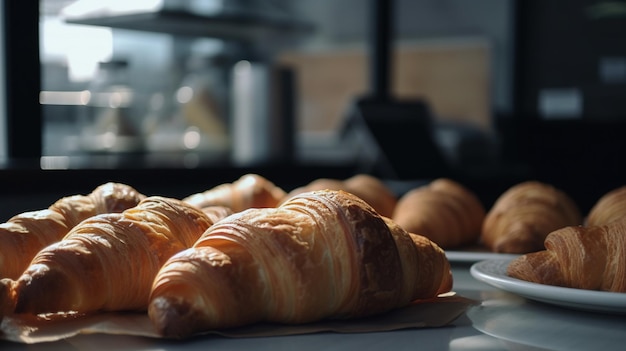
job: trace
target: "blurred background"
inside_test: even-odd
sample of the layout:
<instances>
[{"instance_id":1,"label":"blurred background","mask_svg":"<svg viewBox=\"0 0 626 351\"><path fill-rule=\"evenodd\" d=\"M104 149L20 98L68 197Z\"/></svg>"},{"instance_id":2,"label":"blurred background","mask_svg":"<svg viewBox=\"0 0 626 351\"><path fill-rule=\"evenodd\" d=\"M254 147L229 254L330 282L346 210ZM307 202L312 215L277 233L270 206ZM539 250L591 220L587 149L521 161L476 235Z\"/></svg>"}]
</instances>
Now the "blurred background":
<instances>
[{"instance_id":1,"label":"blurred background","mask_svg":"<svg viewBox=\"0 0 626 351\"><path fill-rule=\"evenodd\" d=\"M180 197L231 181L248 172L260 173L287 190L320 177L345 178L360 172L374 174L393 184L398 194L417 183L438 177L453 177L476 191L487 205L512 183L533 178L551 183L570 193L585 211L602 193L623 184L626 119L626 1L587 0L473 0L340 0L160 0L114 1L73 0L3 1L1 10L2 39L0 103L0 195L1 217L47 206L62 195L88 192L104 181L123 181L146 193Z\"/></svg>"}]
</instances>

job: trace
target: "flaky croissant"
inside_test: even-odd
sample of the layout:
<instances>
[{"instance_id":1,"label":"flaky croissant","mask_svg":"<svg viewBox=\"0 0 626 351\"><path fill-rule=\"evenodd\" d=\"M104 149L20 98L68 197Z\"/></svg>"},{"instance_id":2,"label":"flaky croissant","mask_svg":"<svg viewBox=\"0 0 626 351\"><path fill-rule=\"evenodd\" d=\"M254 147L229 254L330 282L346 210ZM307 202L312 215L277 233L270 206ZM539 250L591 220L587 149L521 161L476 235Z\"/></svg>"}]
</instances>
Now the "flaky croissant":
<instances>
[{"instance_id":1,"label":"flaky croissant","mask_svg":"<svg viewBox=\"0 0 626 351\"><path fill-rule=\"evenodd\" d=\"M69 230L85 219L97 214L119 212L135 206L145 197L130 186L123 184L110 182L100 185L87 195L75 195L62 198L58 200L47 209L25 212L10 218L7 222L0 224L0 278L8 278L15 279L24 271L36 253L45 246L59 240L67 234Z\"/></svg>"},{"instance_id":2,"label":"flaky croissant","mask_svg":"<svg viewBox=\"0 0 626 351\"><path fill-rule=\"evenodd\" d=\"M507 274L512 277L536 283L574 288L615 292L626 292L626 221L614 221L607 225L586 227L580 226L571 226L559 229L549 234L545 241L545 250L523 255L512 261L507 268Z\"/></svg>"},{"instance_id":3,"label":"flaky croissant","mask_svg":"<svg viewBox=\"0 0 626 351\"><path fill-rule=\"evenodd\" d=\"M74 312L84 314L99 311L146 310L152 282L162 264L175 253L190 247L212 223L201 210L179 200L156 196L151 196L141 201L137 206L120 213L98 215L85 220L71 230L63 239L44 248L34 257L31 264L17 280L3 280L2 284L10 286L6 311L21 314L39 314L63 312Z\"/></svg>"},{"instance_id":4,"label":"flaky croissant","mask_svg":"<svg viewBox=\"0 0 626 351\"><path fill-rule=\"evenodd\" d=\"M425 237L409 234L389 219L378 214L360 198L343 191L324 190L303 193L290 199L277 208L251 209L227 217L207 230L192 248L175 255L162 267L153 285L148 313L157 331L166 337L183 337L205 330L233 327L261 321L285 323L304 323L326 318L346 318L370 315L407 305L413 300L433 297L451 289L452 281L449 264L442 249Z\"/></svg>"},{"instance_id":5,"label":"flaky croissant","mask_svg":"<svg viewBox=\"0 0 626 351\"><path fill-rule=\"evenodd\" d=\"M205 191L187 196L182 200L197 207L222 206L228 207L234 212L239 212L246 209L259 207L263 208L268 207L275 207L282 201L286 194L284 190L273 183L264 177L257 174L245 174L234 182L221 184Z\"/></svg>"},{"instance_id":6,"label":"flaky croissant","mask_svg":"<svg viewBox=\"0 0 626 351\"><path fill-rule=\"evenodd\" d=\"M343 180L328 178L320 178L313 181L306 185L291 190L286 196L285 200L300 193L319 190L341 190L349 192L361 198L371 206L381 215L387 217L391 217L397 202L397 197L383 181L376 177L366 174L357 174Z\"/></svg>"},{"instance_id":7,"label":"flaky croissant","mask_svg":"<svg viewBox=\"0 0 626 351\"><path fill-rule=\"evenodd\" d=\"M576 203L564 192L548 184L537 181L527 181L512 186L499 197L486 215L481 232L481 241L492 251L502 253L523 254L544 249L544 241L549 232L568 226L582 224L582 215Z\"/></svg>"},{"instance_id":8,"label":"flaky croissant","mask_svg":"<svg viewBox=\"0 0 626 351\"><path fill-rule=\"evenodd\" d=\"M223 206L206 206L208 207L204 207L200 208L208 217L211 221L211 222L215 223L223 218L228 216L234 213L229 207Z\"/></svg>"},{"instance_id":9,"label":"flaky croissant","mask_svg":"<svg viewBox=\"0 0 626 351\"><path fill-rule=\"evenodd\" d=\"M607 224L613 221L626 217L626 185L612 190L603 195L594 205L590 210L585 223L590 226Z\"/></svg>"},{"instance_id":10,"label":"flaky croissant","mask_svg":"<svg viewBox=\"0 0 626 351\"><path fill-rule=\"evenodd\" d=\"M480 236L482 224L485 217L485 210L479 198L469 189L457 182L446 178L439 178L426 185L415 188L409 191L399 199L394 211L392 219L407 231L425 236L445 249L477 243Z\"/></svg>"}]
</instances>

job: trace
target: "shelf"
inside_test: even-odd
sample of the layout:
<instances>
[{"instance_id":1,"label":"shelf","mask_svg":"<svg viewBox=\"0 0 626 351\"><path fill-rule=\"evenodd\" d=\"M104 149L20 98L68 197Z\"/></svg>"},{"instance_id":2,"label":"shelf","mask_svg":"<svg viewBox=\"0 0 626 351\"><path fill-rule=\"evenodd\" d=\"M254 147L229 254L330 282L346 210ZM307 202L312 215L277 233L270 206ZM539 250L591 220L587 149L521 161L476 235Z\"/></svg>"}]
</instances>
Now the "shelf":
<instances>
[{"instance_id":1,"label":"shelf","mask_svg":"<svg viewBox=\"0 0 626 351\"><path fill-rule=\"evenodd\" d=\"M180 36L215 38L246 42L257 42L263 40L296 38L313 32L313 25L288 19L242 13L224 13L213 15L200 15L181 11L161 10L160 11L132 14L95 16L66 19L66 23L99 26L122 29L168 34Z\"/></svg>"}]
</instances>

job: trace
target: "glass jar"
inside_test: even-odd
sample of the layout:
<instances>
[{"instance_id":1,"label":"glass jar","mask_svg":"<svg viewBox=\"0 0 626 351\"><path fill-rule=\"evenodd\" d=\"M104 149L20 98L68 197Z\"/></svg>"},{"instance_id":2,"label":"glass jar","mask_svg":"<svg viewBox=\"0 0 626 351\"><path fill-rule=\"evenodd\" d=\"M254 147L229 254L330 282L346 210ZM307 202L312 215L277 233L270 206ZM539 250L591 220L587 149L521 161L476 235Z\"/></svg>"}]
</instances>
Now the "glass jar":
<instances>
[{"instance_id":1,"label":"glass jar","mask_svg":"<svg viewBox=\"0 0 626 351\"><path fill-rule=\"evenodd\" d=\"M87 152L134 152L142 149L142 143L139 131L131 117L131 109L134 97L133 89L129 86L128 75L128 62L124 60L113 60L100 63L97 74L85 93L86 110L81 131L81 149Z\"/></svg>"},{"instance_id":2,"label":"glass jar","mask_svg":"<svg viewBox=\"0 0 626 351\"><path fill-rule=\"evenodd\" d=\"M184 150L198 152L207 157L221 157L227 154L230 146L228 129L227 94L227 84L225 68L225 63L221 57L201 57L191 57L187 66L188 72L175 92L174 98L176 106L173 118L178 125L182 126L182 146Z\"/></svg>"}]
</instances>

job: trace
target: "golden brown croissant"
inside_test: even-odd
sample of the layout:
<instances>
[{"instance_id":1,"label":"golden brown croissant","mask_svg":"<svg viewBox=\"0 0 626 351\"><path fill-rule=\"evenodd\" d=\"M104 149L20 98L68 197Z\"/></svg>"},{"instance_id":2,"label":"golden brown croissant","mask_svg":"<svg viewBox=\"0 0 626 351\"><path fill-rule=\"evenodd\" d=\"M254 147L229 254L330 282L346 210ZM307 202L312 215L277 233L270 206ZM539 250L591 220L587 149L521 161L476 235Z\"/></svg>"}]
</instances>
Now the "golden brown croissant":
<instances>
[{"instance_id":1,"label":"golden brown croissant","mask_svg":"<svg viewBox=\"0 0 626 351\"><path fill-rule=\"evenodd\" d=\"M87 195L75 195L62 198L58 200L47 209L22 213L10 218L7 222L0 224L0 278L8 278L15 279L22 273L36 253L45 246L61 239L73 227L85 219L98 214L105 213L120 212L128 208L136 206L144 196L128 185L110 182L99 186Z\"/></svg>"},{"instance_id":2,"label":"golden brown croissant","mask_svg":"<svg viewBox=\"0 0 626 351\"><path fill-rule=\"evenodd\" d=\"M205 207L200 208L208 217L211 221L213 223L217 222L223 218L228 216L234 213L229 207L221 206L209 206Z\"/></svg>"},{"instance_id":3,"label":"golden brown croissant","mask_svg":"<svg viewBox=\"0 0 626 351\"><path fill-rule=\"evenodd\" d=\"M571 226L559 229L549 234L545 241L545 250L520 256L511 262L507 268L507 274L516 278L536 283L574 288L618 292L626 292L626 221L614 221L607 225L587 227L579 226Z\"/></svg>"},{"instance_id":4,"label":"golden brown croissant","mask_svg":"<svg viewBox=\"0 0 626 351\"><path fill-rule=\"evenodd\" d=\"M226 183L218 185L206 191L188 196L182 200L200 208L212 206L223 206L231 208L233 212L239 212L248 208L265 207L275 207L282 201L286 194L284 190L265 178L257 174L246 174L232 183Z\"/></svg>"},{"instance_id":5,"label":"golden brown croissant","mask_svg":"<svg viewBox=\"0 0 626 351\"><path fill-rule=\"evenodd\" d=\"M613 221L626 217L626 185L612 190L602 196L594 205L591 209L586 220L586 224L591 226L608 224Z\"/></svg>"},{"instance_id":6,"label":"golden brown croissant","mask_svg":"<svg viewBox=\"0 0 626 351\"><path fill-rule=\"evenodd\" d=\"M294 189L288 193L285 199L287 200L291 197L304 192L320 190L341 190L349 192L361 198L371 206L381 215L387 217L391 217L397 202L397 197L383 181L373 176L366 174L357 174L349 178L342 180L327 178L323 178L317 179L304 186Z\"/></svg>"},{"instance_id":7,"label":"golden brown croissant","mask_svg":"<svg viewBox=\"0 0 626 351\"><path fill-rule=\"evenodd\" d=\"M191 248L174 256L163 266L154 282L148 313L158 332L167 337L184 337L199 331L239 326L260 321L287 323L304 323L327 318L348 318L375 314L406 305L417 299L434 297L451 289L452 281L449 264L442 249L425 237L408 233L389 219L378 214L361 199L347 192L326 190L299 194L277 208L251 209L230 216L212 226Z\"/></svg>"},{"instance_id":8,"label":"golden brown croissant","mask_svg":"<svg viewBox=\"0 0 626 351\"><path fill-rule=\"evenodd\" d=\"M458 182L445 178L439 178L426 185L410 190L399 199L393 214L392 219L407 231L425 236L436 243L444 249L477 243L480 236L481 228L486 213L482 203L476 195Z\"/></svg>"},{"instance_id":9,"label":"golden brown croissant","mask_svg":"<svg viewBox=\"0 0 626 351\"><path fill-rule=\"evenodd\" d=\"M190 247L212 223L201 210L179 200L155 196L151 196L141 201L137 206L120 213L98 215L85 220L71 230L63 239L44 248L34 257L31 264L17 280L9 281L5 279L2 283L10 285L9 310L13 307L14 313L38 314L64 312L89 313L97 311L146 310L152 282L162 264L175 253Z\"/></svg>"},{"instance_id":10,"label":"golden brown croissant","mask_svg":"<svg viewBox=\"0 0 626 351\"><path fill-rule=\"evenodd\" d=\"M500 195L486 216L482 226L481 240L488 248L495 252L521 254L537 251L544 249L544 241L549 232L571 225L578 225L582 223L582 215L576 203L564 192L548 184L536 181L527 181L515 185Z\"/></svg>"},{"instance_id":11,"label":"golden brown croissant","mask_svg":"<svg viewBox=\"0 0 626 351\"><path fill-rule=\"evenodd\" d=\"M378 178L365 174L358 174L348 178L344 181L347 191L352 193L367 202L371 206L381 215L385 217L391 217L397 202L397 197L385 183Z\"/></svg>"}]
</instances>

